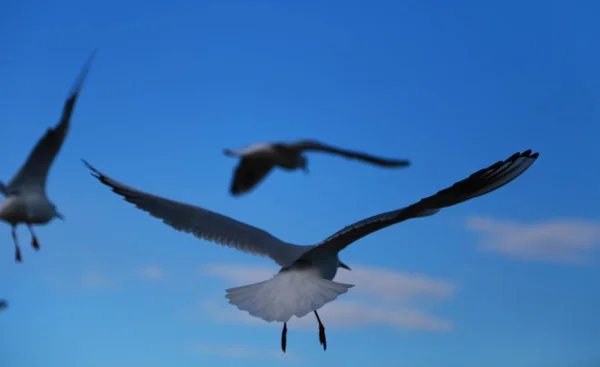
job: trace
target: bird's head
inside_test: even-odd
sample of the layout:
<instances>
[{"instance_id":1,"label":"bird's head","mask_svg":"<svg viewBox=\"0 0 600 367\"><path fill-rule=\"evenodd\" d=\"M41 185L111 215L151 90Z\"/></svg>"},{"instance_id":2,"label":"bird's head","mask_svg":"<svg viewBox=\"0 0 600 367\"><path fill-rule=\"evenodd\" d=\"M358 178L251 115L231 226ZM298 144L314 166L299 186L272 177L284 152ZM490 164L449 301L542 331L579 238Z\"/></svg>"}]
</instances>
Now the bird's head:
<instances>
[{"instance_id":1,"label":"bird's head","mask_svg":"<svg viewBox=\"0 0 600 367\"><path fill-rule=\"evenodd\" d=\"M349 271L351 271L351 268L349 267L345 264L339 260L338 261L338 267L345 269Z\"/></svg>"},{"instance_id":2,"label":"bird's head","mask_svg":"<svg viewBox=\"0 0 600 367\"><path fill-rule=\"evenodd\" d=\"M304 155L300 154L297 157L297 167L300 168L307 174L309 173L308 164L308 160Z\"/></svg>"}]
</instances>

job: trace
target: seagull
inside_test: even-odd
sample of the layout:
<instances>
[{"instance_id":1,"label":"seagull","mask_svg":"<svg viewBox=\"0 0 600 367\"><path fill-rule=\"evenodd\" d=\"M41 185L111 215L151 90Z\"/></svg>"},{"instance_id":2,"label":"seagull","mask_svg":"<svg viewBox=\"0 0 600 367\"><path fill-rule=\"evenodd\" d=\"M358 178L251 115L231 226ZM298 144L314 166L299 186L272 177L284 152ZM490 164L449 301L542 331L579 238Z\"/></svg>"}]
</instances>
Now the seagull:
<instances>
[{"instance_id":1,"label":"seagull","mask_svg":"<svg viewBox=\"0 0 600 367\"><path fill-rule=\"evenodd\" d=\"M410 161L389 159L382 158L363 153L338 148L313 140L302 140L291 143L261 143L239 150L224 149L225 155L233 157L242 157L239 163L235 169L229 191L234 196L239 196L252 190L276 166L289 171L301 169L308 174L307 159L302 153L306 151L320 151L339 155L348 158L361 160L373 164L385 167L406 167L410 165Z\"/></svg>"},{"instance_id":2,"label":"seagull","mask_svg":"<svg viewBox=\"0 0 600 367\"><path fill-rule=\"evenodd\" d=\"M4 300L0 300L0 311L1 311L6 308L8 307L8 303Z\"/></svg>"},{"instance_id":3,"label":"seagull","mask_svg":"<svg viewBox=\"0 0 600 367\"><path fill-rule=\"evenodd\" d=\"M372 216L345 227L316 245L302 246L283 241L263 230L209 210L144 192L119 182L100 172L83 159L83 162L94 177L140 209L159 219L176 230L191 233L196 237L248 253L270 258L282 268L270 280L226 290L226 296L231 304L255 317L271 322L283 322L282 339L282 351L286 350L287 323L293 315L300 318L311 312L318 318L320 343L326 351L325 329L316 310L345 293L355 285L333 282L338 268L351 269L340 261L338 254L346 247L359 239L384 228L409 219L432 216L444 208L458 204L491 192L507 184L522 174L535 162L539 155L528 150L521 153L516 153L507 159L480 170L429 197L424 198L406 207Z\"/></svg>"},{"instance_id":4,"label":"seagull","mask_svg":"<svg viewBox=\"0 0 600 367\"><path fill-rule=\"evenodd\" d=\"M46 224L55 218L65 220L64 216L58 212L54 204L50 202L46 194L46 182L49 171L63 143L68 132L73 111L95 52L95 50L90 56L77 79L68 98L64 104L61 118L58 124L52 128L48 128L45 134L38 142L26 161L7 185L0 181L0 192L6 197L0 204L0 219L10 224L12 228L12 235L16 252L15 256L16 262L21 262L21 253L16 232L17 225L24 222L29 230L32 237L32 245L35 250L39 250L39 242L34 232L32 224L41 225Z\"/></svg>"}]
</instances>

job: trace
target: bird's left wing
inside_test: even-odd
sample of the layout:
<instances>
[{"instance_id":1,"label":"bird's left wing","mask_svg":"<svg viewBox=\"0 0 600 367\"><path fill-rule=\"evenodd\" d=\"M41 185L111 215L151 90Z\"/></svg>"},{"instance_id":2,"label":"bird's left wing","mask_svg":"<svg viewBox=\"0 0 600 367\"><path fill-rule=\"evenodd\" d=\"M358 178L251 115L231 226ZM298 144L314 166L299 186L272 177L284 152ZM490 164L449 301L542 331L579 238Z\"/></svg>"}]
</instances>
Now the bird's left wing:
<instances>
[{"instance_id":1,"label":"bird's left wing","mask_svg":"<svg viewBox=\"0 0 600 367\"><path fill-rule=\"evenodd\" d=\"M92 175L105 185L111 187L113 191L138 208L161 220L166 224L179 231L190 233L198 238L233 248L248 253L261 256L269 257L281 266L289 266L293 260L312 247L295 245L284 242L267 232L263 230L241 222L231 218L199 207L150 194L125 185L101 173L85 161L82 162L92 171Z\"/></svg>"},{"instance_id":2,"label":"bird's left wing","mask_svg":"<svg viewBox=\"0 0 600 367\"><path fill-rule=\"evenodd\" d=\"M504 161L500 161L484 169L478 171L447 188L404 208L373 216L350 225L337 232L322 242L318 246L302 255L302 257L309 257L312 251L323 250L333 253L337 253L355 241L374 232L389 226L409 219L434 215L441 209L458 204L494 191L507 184L522 174L535 162L539 155L536 151L533 155L530 149L522 153L516 153Z\"/></svg>"},{"instance_id":3,"label":"bird's left wing","mask_svg":"<svg viewBox=\"0 0 600 367\"><path fill-rule=\"evenodd\" d=\"M286 145L291 148L307 151L322 151L342 156L348 158L362 160L376 165L388 167L405 167L410 165L410 161L402 159L390 159L379 157L364 153L345 149L342 149L313 140L303 140Z\"/></svg>"},{"instance_id":4,"label":"bird's left wing","mask_svg":"<svg viewBox=\"0 0 600 367\"><path fill-rule=\"evenodd\" d=\"M70 126L70 122L73 111L91 64L95 51L90 56L75 82L68 98L64 105L61 118L58 124L52 128L48 128L43 137L39 140L23 165L7 185L5 190L7 194L17 192L24 188L44 192L48 173L53 162L61 148Z\"/></svg>"},{"instance_id":5,"label":"bird's left wing","mask_svg":"<svg viewBox=\"0 0 600 367\"><path fill-rule=\"evenodd\" d=\"M234 171L229 190L233 196L239 196L247 193L256 187L272 170L274 166L270 160L258 158L250 158L242 157Z\"/></svg>"}]
</instances>

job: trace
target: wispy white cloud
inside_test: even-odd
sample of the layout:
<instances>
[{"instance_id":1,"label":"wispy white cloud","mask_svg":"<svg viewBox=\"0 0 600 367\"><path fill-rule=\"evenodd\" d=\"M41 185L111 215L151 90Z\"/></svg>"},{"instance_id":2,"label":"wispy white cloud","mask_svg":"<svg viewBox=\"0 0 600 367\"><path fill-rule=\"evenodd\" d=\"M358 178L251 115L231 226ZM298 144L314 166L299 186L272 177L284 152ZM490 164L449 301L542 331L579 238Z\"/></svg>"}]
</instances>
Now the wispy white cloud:
<instances>
[{"instance_id":1,"label":"wispy white cloud","mask_svg":"<svg viewBox=\"0 0 600 367\"><path fill-rule=\"evenodd\" d=\"M395 300L402 300L406 301L416 298L428 298L444 300L450 297L455 292L455 286L452 282L420 274L416 274L381 268L359 266L357 267L352 267L352 271L347 271L341 270L336 277L336 281L353 284L357 286L352 289L359 293L366 293L388 301Z\"/></svg>"},{"instance_id":2,"label":"wispy white cloud","mask_svg":"<svg viewBox=\"0 0 600 367\"><path fill-rule=\"evenodd\" d=\"M166 273L164 269L160 266L156 265L148 265L138 268L137 273L140 277L152 280L161 280L166 278Z\"/></svg>"},{"instance_id":3,"label":"wispy white cloud","mask_svg":"<svg viewBox=\"0 0 600 367\"><path fill-rule=\"evenodd\" d=\"M91 289L112 289L116 287L116 281L108 276L107 274L99 270L87 270L83 275L81 279L80 283L84 288Z\"/></svg>"},{"instance_id":4,"label":"wispy white cloud","mask_svg":"<svg viewBox=\"0 0 600 367\"><path fill-rule=\"evenodd\" d=\"M384 307L371 305L363 302L337 300L327 304L318 311L327 328L338 329L361 328L375 326L383 326L405 331L420 331L441 332L453 330L453 325L451 321L440 318L423 311L414 308L398 307ZM213 300L201 301L195 308L187 311L187 316L197 320L212 320L261 326L277 325L278 328L282 326L277 323L268 323L239 310L231 305L227 304L226 300ZM315 316L311 313L299 319L294 316L290 322L290 328L313 331L317 322Z\"/></svg>"},{"instance_id":5,"label":"wispy white cloud","mask_svg":"<svg viewBox=\"0 0 600 367\"><path fill-rule=\"evenodd\" d=\"M98 269L89 269L77 274L68 276L54 272L45 273L44 278L50 287L58 291L66 291L97 290L112 290L117 288L117 281L105 272Z\"/></svg>"},{"instance_id":6,"label":"wispy white cloud","mask_svg":"<svg viewBox=\"0 0 600 367\"><path fill-rule=\"evenodd\" d=\"M221 264L209 264L202 267L199 270L202 275L214 276L231 282L246 282L251 283L269 279L277 272L277 268L272 268L272 270L264 266L255 266L239 264L223 263Z\"/></svg>"},{"instance_id":7,"label":"wispy white cloud","mask_svg":"<svg viewBox=\"0 0 600 367\"><path fill-rule=\"evenodd\" d=\"M193 350L199 354L210 355L214 355L223 357L251 359L257 358L260 359L275 359L283 361L288 361L292 360L289 353L285 354L277 350L268 350L260 348L255 348L243 345L226 345L212 344L198 343L193 346Z\"/></svg>"},{"instance_id":8,"label":"wispy white cloud","mask_svg":"<svg viewBox=\"0 0 600 367\"><path fill-rule=\"evenodd\" d=\"M534 223L523 223L514 221L494 219L489 217L472 217L467 220L466 227L483 235L481 248L485 250L499 253L521 259L573 263L587 263L589 252L600 248L600 221L594 221L582 219L557 219Z\"/></svg>"},{"instance_id":9,"label":"wispy white cloud","mask_svg":"<svg viewBox=\"0 0 600 367\"><path fill-rule=\"evenodd\" d=\"M422 298L441 300L447 299L453 294L455 287L454 283L424 275L401 272L389 269L358 266L349 271L339 270L336 281L353 284L352 292L363 296L360 301L337 300L322 307L319 311L328 327L366 327L376 325L382 325L404 330L446 331L453 329L452 323L420 310L415 306L410 306L406 303ZM200 269L201 274L220 278L231 284L243 285L270 279L278 270L261 266L253 266L238 264L211 264ZM255 325L270 325L262 320L251 316L226 303L225 297L220 301L215 300L202 302L194 315L203 318L210 314L210 318L222 321L238 322ZM303 328L314 329L314 316L310 314L300 319L294 318L293 324ZM388 303L388 307L381 307L380 302Z\"/></svg>"},{"instance_id":10,"label":"wispy white cloud","mask_svg":"<svg viewBox=\"0 0 600 367\"><path fill-rule=\"evenodd\" d=\"M339 270L335 280L344 283L354 284L353 293L361 293L370 295L386 301L408 301L414 298L428 298L444 300L450 297L455 290L455 285L451 282L424 275L397 271L389 269L361 266L353 266L351 271ZM234 284L247 284L269 279L276 273L276 269L271 270L263 266L254 266L239 264L212 264L201 268L201 274L215 276Z\"/></svg>"}]
</instances>

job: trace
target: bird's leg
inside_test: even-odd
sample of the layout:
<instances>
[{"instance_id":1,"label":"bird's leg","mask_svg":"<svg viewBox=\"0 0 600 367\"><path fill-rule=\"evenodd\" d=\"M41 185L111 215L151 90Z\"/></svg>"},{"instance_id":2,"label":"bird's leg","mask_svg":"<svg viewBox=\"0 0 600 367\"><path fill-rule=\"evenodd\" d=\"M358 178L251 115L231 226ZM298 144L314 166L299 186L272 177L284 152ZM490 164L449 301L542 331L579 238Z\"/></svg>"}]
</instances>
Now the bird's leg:
<instances>
[{"instance_id":1,"label":"bird's leg","mask_svg":"<svg viewBox=\"0 0 600 367\"><path fill-rule=\"evenodd\" d=\"M323 345L324 350L326 350L327 346L326 338L325 333L325 329L316 310L315 309L314 313L318 321L319 325L319 336L320 344Z\"/></svg>"},{"instance_id":2,"label":"bird's leg","mask_svg":"<svg viewBox=\"0 0 600 367\"><path fill-rule=\"evenodd\" d=\"M27 226L29 230L32 237L32 247L37 250L39 250L39 243L32 226L30 223L27 223Z\"/></svg>"},{"instance_id":3,"label":"bird's leg","mask_svg":"<svg viewBox=\"0 0 600 367\"><path fill-rule=\"evenodd\" d=\"M286 350L286 345L287 329L286 322L284 322L284 325L282 330L282 334L281 341L282 350L285 354Z\"/></svg>"},{"instance_id":4,"label":"bird's leg","mask_svg":"<svg viewBox=\"0 0 600 367\"><path fill-rule=\"evenodd\" d=\"M16 226L12 226L12 230L11 231L15 247L15 258L16 262L20 262L22 261L21 257L21 253L20 248L18 242L16 230Z\"/></svg>"}]
</instances>

